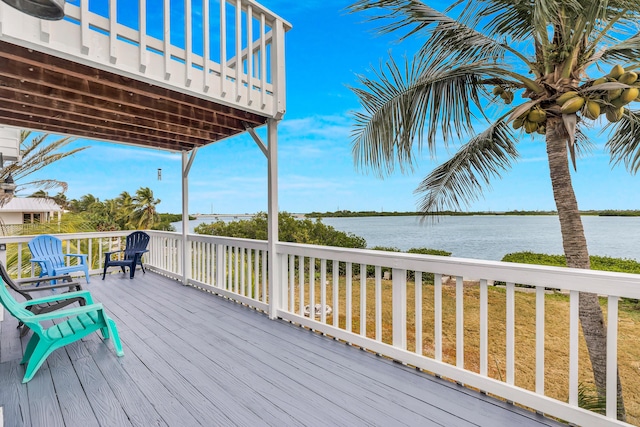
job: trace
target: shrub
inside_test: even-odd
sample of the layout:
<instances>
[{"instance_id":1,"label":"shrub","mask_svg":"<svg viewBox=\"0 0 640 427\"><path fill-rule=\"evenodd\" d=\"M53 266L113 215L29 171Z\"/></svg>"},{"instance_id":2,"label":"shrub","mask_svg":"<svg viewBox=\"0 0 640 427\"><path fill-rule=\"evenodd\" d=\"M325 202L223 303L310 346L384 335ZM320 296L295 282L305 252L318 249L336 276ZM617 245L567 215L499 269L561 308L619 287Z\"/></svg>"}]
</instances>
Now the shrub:
<instances>
[{"instance_id":1,"label":"shrub","mask_svg":"<svg viewBox=\"0 0 640 427\"><path fill-rule=\"evenodd\" d=\"M625 273L640 274L640 263L634 260L591 255L590 258L591 269L601 271L620 272ZM520 263L542 265L564 267L566 266L566 259L564 255L554 255L535 253L527 251L507 254L501 260L505 262L515 262ZM495 282L496 285L504 285L504 282ZM632 299L633 300L626 299L637 304L638 300Z\"/></svg>"}]
</instances>

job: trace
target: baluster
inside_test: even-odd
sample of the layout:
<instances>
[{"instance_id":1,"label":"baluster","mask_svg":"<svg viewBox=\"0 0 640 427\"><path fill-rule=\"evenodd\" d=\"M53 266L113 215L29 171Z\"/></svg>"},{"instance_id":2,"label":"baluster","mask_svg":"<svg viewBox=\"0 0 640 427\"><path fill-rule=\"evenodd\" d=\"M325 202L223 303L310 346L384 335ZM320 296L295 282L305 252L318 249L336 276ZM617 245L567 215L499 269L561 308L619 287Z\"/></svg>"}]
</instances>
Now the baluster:
<instances>
[{"instance_id":1,"label":"baluster","mask_svg":"<svg viewBox=\"0 0 640 427\"><path fill-rule=\"evenodd\" d=\"M211 77L209 60L210 52L210 39L209 0L203 0L202 10L203 22L202 26L203 32L203 74L204 72L203 81L203 92L208 92L211 86Z\"/></svg>"},{"instance_id":2,"label":"baluster","mask_svg":"<svg viewBox=\"0 0 640 427\"><path fill-rule=\"evenodd\" d=\"M89 23L89 0L80 0L80 4L81 38L81 53L84 55L88 55L89 51L89 30L90 32Z\"/></svg>"},{"instance_id":3,"label":"baluster","mask_svg":"<svg viewBox=\"0 0 640 427\"><path fill-rule=\"evenodd\" d=\"M456 366L460 368L464 368L464 302L463 281L463 277L459 276L456 276Z\"/></svg>"},{"instance_id":4,"label":"baluster","mask_svg":"<svg viewBox=\"0 0 640 427\"><path fill-rule=\"evenodd\" d=\"M164 0L164 31L163 35L164 55L164 79L169 80L171 76L171 50L172 52L171 43L171 37L170 14L170 9L171 11L170 2L172 0ZM208 0L205 0L205 3L208 3Z\"/></svg>"},{"instance_id":5,"label":"baluster","mask_svg":"<svg viewBox=\"0 0 640 427\"><path fill-rule=\"evenodd\" d=\"M261 13L260 18L260 24L261 28L260 33L260 86L261 106L263 110L266 106L266 87L267 83L266 74L267 59L266 50L266 32L265 15Z\"/></svg>"},{"instance_id":6,"label":"baluster","mask_svg":"<svg viewBox=\"0 0 640 427\"><path fill-rule=\"evenodd\" d=\"M242 52L242 7L241 0L236 0L236 7L235 11L236 19L236 50L235 54L236 78L236 101L239 102L242 96L242 73L243 69Z\"/></svg>"},{"instance_id":7,"label":"baluster","mask_svg":"<svg viewBox=\"0 0 640 427\"><path fill-rule=\"evenodd\" d=\"M415 352L420 355L424 354L423 353L423 325L422 314L423 310L422 281L422 271L414 271L414 279L415 289L414 293L415 305Z\"/></svg>"},{"instance_id":8,"label":"baluster","mask_svg":"<svg viewBox=\"0 0 640 427\"><path fill-rule=\"evenodd\" d=\"M346 266L346 319L346 330L349 332L353 332L352 329L352 263L347 261Z\"/></svg>"},{"instance_id":9,"label":"baluster","mask_svg":"<svg viewBox=\"0 0 640 427\"><path fill-rule=\"evenodd\" d=\"M339 263L337 260L333 260L332 271L333 275L332 282L333 299L332 303L333 307L333 326L339 327Z\"/></svg>"},{"instance_id":10,"label":"baluster","mask_svg":"<svg viewBox=\"0 0 640 427\"><path fill-rule=\"evenodd\" d=\"M268 257L266 249L261 251L262 255L262 301L267 303L267 255Z\"/></svg>"},{"instance_id":11,"label":"baluster","mask_svg":"<svg viewBox=\"0 0 640 427\"><path fill-rule=\"evenodd\" d=\"M293 312L295 309L295 255L289 254L289 263L288 267L289 277L289 310Z\"/></svg>"},{"instance_id":12,"label":"baluster","mask_svg":"<svg viewBox=\"0 0 640 427\"><path fill-rule=\"evenodd\" d=\"M311 319L315 319L314 313L315 313L315 271L315 257L310 257L309 260L309 304L310 308L309 312L309 316Z\"/></svg>"},{"instance_id":13,"label":"baluster","mask_svg":"<svg viewBox=\"0 0 640 427\"><path fill-rule=\"evenodd\" d=\"M251 94L252 96L253 76L253 14L252 5L248 3L247 8L247 106L252 104Z\"/></svg>"},{"instance_id":14,"label":"baluster","mask_svg":"<svg viewBox=\"0 0 640 427\"><path fill-rule=\"evenodd\" d=\"M514 383L515 359L515 287L514 283L507 283L506 288L507 288L506 297L506 380L508 384L513 385Z\"/></svg>"},{"instance_id":15,"label":"baluster","mask_svg":"<svg viewBox=\"0 0 640 427\"><path fill-rule=\"evenodd\" d=\"M382 279L381 266L377 265L375 267L375 339L378 341L382 341L382 288L381 281ZM396 302L394 298L393 302L395 307Z\"/></svg>"},{"instance_id":16,"label":"baluster","mask_svg":"<svg viewBox=\"0 0 640 427\"><path fill-rule=\"evenodd\" d=\"M254 255L254 275L255 279L254 290L254 298L255 300L259 300L260 296L260 276L259 272L260 272L259 268L260 258L260 251L256 248Z\"/></svg>"},{"instance_id":17,"label":"baluster","mask_svg":"<svg viewBox=\"0 0 640 427\"><path fill-rule=\"evenodd\" d=\"M305 282L305 277L304 256L299 256L299 269L298 267L299 273L299 312L300 316L304 316L304 312Z\"/></svg>"},{"instance_id":18,"label":"baluster","mask_svg":"<svg viewBox=\"0 0 640 427\"><path fill-rule=\"evenodd\" d=\"M142 74L146 72L147 65L147 61L146 20L146 0L140 0L139 3L139 70Z\"/></svg>"},{"instance_id":19,"label":"baluster","mask_svg":"<svg viewBox=\"0 0 640 427\"><path fill-rule=\"evenodd\" d=\"M576 406L578 405L578 357L579 347L578 343L579 307L579 291L570 291L570 335L569 339L570 343L569 362L569 404Z\"/></svg>"},{"instance_id":20,"label":"baluster","mask_svg":"<svg viewBox=\"0 0 640 427\"><path fill-rule=\"evenodd\" d=\"M240 254L240 272L239 270L240 278L240 288L239 292L241 295L245 295L246 284L245 269L245 248L239 248Z\"/></svg>"},{"instance_id":21,"label":"baluster","mask_svg":"<svg viewBox=\"0 0 640 427\"><path fill-rule=\"evenodd\" d=\"M487 376L488 374L488 284L486 279L482 279L480 282L480 375Z\"/></svg>"},{"instance_id":22,"label":"baluster","mask_svg":"<svg viewBox=\"0 0 640 427\"><path fill-rule=\"evenodd\" d=\"M442 274L434 274L434 330L434 339L435 343L434 348L434 356L437 361L442 361Z\"/></svg>"},{"instance_id":23,"label":"baluster","mask_svg":"<svg viewBox=\"0 0 640 427\"><path fill-rule=\"evenodd\" d=\"M193 65L192 32L192 23L191 0L184 0L185 16L185 86L188 87L190 86L192 82ZM205 2L208 0L204 0Z\"/></svg>"},{"instance_id":24,"label":"baluster","mask_svg":"<svg viewBox=\"0 0 640 427\"><path fill-rule=\"evenodd\" d=\"M321 274L321 285L320 294L321 292L320 298L321 312L320 319L322 323L326 323L326 287L327 283L326 276L327 272L326 266L326 262L325 258L320 260Z\"/></svg>"},{"instance_id":25,"label":"baluster","mask_svg":"<svg viewBox=\"0 0 640 427\"><path fill-rule=\"evenodd\" d=\"M544 384L545 352L545 288L539 285L536 289L536 393L543 395L545 394Z\"/></svg>"},{"instance_id":26,"label":"baluster","mask_svg":"<svg viewBox=\"0 0 640 427\"><path fill-rule=\"evenodd\" d=\"M608 296L607 319L607 347L606 370L606 416L615 419L617 416L617 366L618 354L617 350L618 328L618 308L619 296Z\"/></svg>"},{"instance_id":27,"label":"baluster","mask_svg":"<svg viewBox=\"0 0 640 427\"><path fill-rule=\"evenodd\" d=\"M367 274L366 269L366 264L360 264L360 336L366 337L367 324L366 307L366 278Z\"/></svg>"},{"instance_id":28,"label":"baluster","mask_svg":"<svg viewBox=\"0 0 640 427\"><path fill-rule=\"evenodd\" d=\"M226 46L227 42L226 33L226 0L220 0L220 96L224 98L226 96L225 85L226 78L227 74L227 57Z\"/></svg>"}]
</instances>

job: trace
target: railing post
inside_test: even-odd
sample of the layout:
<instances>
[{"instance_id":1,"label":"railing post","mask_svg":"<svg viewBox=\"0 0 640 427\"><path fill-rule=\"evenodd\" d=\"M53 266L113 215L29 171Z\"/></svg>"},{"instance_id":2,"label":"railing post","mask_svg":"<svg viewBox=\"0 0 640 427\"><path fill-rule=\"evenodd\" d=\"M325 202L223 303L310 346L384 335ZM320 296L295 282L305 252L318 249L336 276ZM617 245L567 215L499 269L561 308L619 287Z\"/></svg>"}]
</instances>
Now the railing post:
<instances>
[{"instance_id":1,"label":"railing post","mask_svg":"<svg viewBox=\"0 0 640 427\"><path fill-rule=\"evenodd\" d=\"M406 331L407 317L406 305L407 297L406 291L407 281L406 279L407 271L403 269L392 269L392 299L393 315L392 319L393 337L393 346L403 349L407 349L407 335Z\"/></svg>"}]
</instances>

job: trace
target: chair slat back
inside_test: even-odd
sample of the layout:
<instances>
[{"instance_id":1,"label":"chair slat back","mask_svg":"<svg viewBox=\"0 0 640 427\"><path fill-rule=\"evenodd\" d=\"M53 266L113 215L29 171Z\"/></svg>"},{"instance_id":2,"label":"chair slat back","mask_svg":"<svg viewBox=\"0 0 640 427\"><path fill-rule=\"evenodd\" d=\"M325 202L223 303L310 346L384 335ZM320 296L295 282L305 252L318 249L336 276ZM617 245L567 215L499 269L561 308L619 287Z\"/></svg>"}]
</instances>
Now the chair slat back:
<instances>
[{"instance_id":1,"label":"chair slat back","mask_svg":"<svg viewBox=\"0 0 640 427\"><path fill-rule=\"evenodd\" d=\"M147 233L140 231L136 231L127 236L126 241L126 246L124 251L125 259L132 259L136 252L140 251L144 251L146 249L150 239L150 237Z\"/></svg>"},{"instance_id":2,"label":"chair slat back","mask_svg":"<svg viewBox=\"0 0 640 427\"><path fill-rule=\"evenodd\" d=\"M28 246L34 258L41 258L50 260L54 267L60 267L65 265L64 256L62 249L62 241L54 236L46 235L41 235L34 238L28 242Z\"/></svg>"},{"instance_id":3,"label":"chair slat back","mask_svg":"<svg viewBox=\"0 0 640 427\"><path fill-rule=\"evenodd\" d=\"M20 305L11 294L7 288L4 281L0 277L0 302L3 306L11 315L15 317L19 320L24 322L34 315L31 312Z\"/></svg>"}]
</instances>

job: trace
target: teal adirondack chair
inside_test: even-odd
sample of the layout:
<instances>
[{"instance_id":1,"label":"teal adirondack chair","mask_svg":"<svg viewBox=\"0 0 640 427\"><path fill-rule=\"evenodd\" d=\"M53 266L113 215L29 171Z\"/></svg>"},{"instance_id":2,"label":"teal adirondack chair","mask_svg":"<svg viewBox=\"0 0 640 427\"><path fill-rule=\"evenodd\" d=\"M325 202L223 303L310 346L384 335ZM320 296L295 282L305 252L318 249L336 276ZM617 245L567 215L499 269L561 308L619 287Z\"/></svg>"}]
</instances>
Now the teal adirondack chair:
<instances>
[{"instance_id":1,"label":"teal adirondack chair","mask_svg":"<svg viewBox=\"0 0 640 427\"><path fill-rule=\"evenodd\" d=\"M120 357L124 355L115 322L107 316L102 304L93 302L91 295L88 291L69 292L64 294L35 299L20 303L13 297L6 287L4 282L0 279L0 302L8 312L32 330L33 334L26 347L21 364L27 364L26 371L22 382L25 383L31 380L46 359L53 351L66 345L75 342L92 333L100 330L104 339L112 337L116 353ZM87 305L76 308L66 309L37 315L26 309L31 305L64 300L65 299L83 297ZM55 320L56 324L46 328L40 322Z\"/></svg>"},{"instance_id":2,"label":"teal adirondack chair","mask_svg":"<svg viewBox=\"0 0 640 427\"><path fill-rule=\"evenodd\" d=\"M63 254L62 241L54 236L46 235L41 235L32 239L28 242L28 246L31 252L32 256L31 262L37 262L40 266L41 272L39 277L48 276L54 276L67 274L71 272L80 271L84 272L87 283L90 283L86 254ZM77 264L69 265L65 265L65 257L74 257L78 259ZM54 285L56 280L51 280Z\"/></svg>"}]
</instances>

